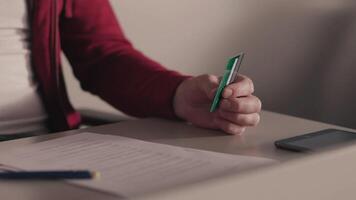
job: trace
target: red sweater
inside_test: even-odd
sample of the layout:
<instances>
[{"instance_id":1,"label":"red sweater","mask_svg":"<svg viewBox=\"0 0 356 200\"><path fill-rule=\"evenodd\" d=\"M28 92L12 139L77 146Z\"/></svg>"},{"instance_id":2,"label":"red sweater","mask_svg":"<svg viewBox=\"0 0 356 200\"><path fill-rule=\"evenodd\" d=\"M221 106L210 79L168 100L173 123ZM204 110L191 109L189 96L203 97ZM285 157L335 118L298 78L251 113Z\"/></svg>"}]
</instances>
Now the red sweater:
<instances>
[{"instance_id":1,"label":"red sweater","mask_svg":"<svg viewBox=\"0 0 356 200\"><path fill-rule=\"evenodd\" d=\"M110 104L127 114L139 117L151 116L156 117L166 117L171 118L175 117L172 104L173 99L176 88L186 77L166 69L156 62L146 57L134 48L124 35L107 0L33 0L29 2L31 6L32 48L32 62L34 73L39 83L39 90L46 109L50 117L49 126L52 131L58 131L76 128L80 123L80 116L73 108L68 100L60 63L60 51L64 52L71 64L75 75L79 80L83 89L97 95Z\"/></svg>"}]
</instances>

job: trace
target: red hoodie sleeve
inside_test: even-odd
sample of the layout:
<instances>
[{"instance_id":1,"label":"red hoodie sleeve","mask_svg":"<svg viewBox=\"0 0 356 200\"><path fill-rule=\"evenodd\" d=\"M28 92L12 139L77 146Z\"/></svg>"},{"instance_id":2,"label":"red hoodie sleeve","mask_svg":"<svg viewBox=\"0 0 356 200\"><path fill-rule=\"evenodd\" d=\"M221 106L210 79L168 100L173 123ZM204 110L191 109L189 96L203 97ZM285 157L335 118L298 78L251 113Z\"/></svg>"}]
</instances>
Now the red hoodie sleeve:
<instances>
[{"instance_id":1,"label":"red hoodie sleeve","mask_svg":"<svg viewBox=\"0 0 356 200\"><path fill-rule=\"evenodd\" d=\"M134 48L130 42L126 39L113 11L108 0L77 0L72 2L71 16L62 17L60 21L61 37L61 42L63 50L71 64L75 75L79 79L83 89L99 96L104 100L118 109L130 115L138 117L160 117L173 118L175 117L172 103L176 88L186 77L174 71L167 70L158 63L148 58Z\"/></svg>"}]
</instances>

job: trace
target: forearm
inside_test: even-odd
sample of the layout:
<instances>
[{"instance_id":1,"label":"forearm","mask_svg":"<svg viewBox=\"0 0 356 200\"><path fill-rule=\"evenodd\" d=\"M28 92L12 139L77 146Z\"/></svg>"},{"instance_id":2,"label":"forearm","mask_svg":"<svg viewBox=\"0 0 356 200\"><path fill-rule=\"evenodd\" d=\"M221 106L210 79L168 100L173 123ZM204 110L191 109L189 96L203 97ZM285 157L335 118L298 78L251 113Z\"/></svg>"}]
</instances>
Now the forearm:
<instances>
[{"instance_id":1,"label":"forearm","mask_svg":"<svg viewBox=\"0 0 356 200\"><path fill-rule=\"evenodd\" d=\"M173 99L178 85L187 78L176 72L168 70L156 62L148 58L132 48L127 48L124 53L114 53L108 56L98 65L92 67L89 84L87 89L93 93L98 95L103 99L120 110L128 114L139 117L158 117L175 118L173 107Z\"/></svg>"},{"instance_id":2,"label":"forearm","mask_svg":"<svg viewBox=\"0 0 356 200\"><path fill-rule=\"evenodd\" d=\"M61 40L63 49L71 64L75 75L80 81L82 88L97 95L115 107L131 115L142 117L148 116L165 117L175 117L172 104L175 91L180 83L185 77L176 72L170 71L145 56L135 49L126 38L107 0L92 0L89 5L85 0L78 0L73 2L73 15L68 18L62 18L60 23L61 27Z\"/></svg>"}]
</instances>

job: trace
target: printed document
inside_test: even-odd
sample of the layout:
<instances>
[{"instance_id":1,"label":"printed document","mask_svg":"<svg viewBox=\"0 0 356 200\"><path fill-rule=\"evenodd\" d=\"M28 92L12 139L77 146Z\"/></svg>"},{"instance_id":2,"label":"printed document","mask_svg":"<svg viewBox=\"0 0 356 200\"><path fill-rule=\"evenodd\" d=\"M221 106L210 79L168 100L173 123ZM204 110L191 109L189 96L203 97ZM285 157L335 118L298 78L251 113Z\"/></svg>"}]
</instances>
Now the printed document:
<instances>
[{"instance_id":1,"label":"printed document","mask_svg":"<svg viewBox=\"0 0 356 200\"><path fill-rule=\"evenodd\" d=\"M192 183L222 175L265 165L274 164L273 160L261 158L226 154L167 145L143 141L141 140L118 136L98 134L87 132L51 140L28 145L0 154L0 163L24 170L75 170L82 169L100 172L102 178L98 179L79 181L69 181L72 183L105 191L121 195L122 196L131 197L183 184Z\"/></svg>"}]
</instances>

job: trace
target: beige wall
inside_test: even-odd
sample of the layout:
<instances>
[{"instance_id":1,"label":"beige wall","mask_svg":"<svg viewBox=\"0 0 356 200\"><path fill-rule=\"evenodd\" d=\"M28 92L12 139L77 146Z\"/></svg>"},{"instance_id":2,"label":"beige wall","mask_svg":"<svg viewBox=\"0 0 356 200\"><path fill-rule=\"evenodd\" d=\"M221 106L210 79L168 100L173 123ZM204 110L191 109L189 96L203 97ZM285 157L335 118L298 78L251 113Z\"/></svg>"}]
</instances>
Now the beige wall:
<instances>
[{"instance_id":1,"label":"beige wall","mask_svg":"<svg viewBox=\"0 0 356 200\"><path fill-rule=\"evenodd\" d=\"M265 108L281 112L349 126L355 128L356 121L353 115L356 110L354 105L356 86L353 80L353 74L356 74L354 52L356 52L356 9L354 0L302 0L298 1L284 0L184 0L177 1L169 0L149 0L135 1L111 0L112 4L128 37L132 40L136 47L168 67L179 70L185 73L194 74L208 73L221 74L227 58L241 51L248 53L243 65L242 71L252 77L255 81L258 95L262 98ZM109 111L113 109L97 99L80 91L78 84L70 74L70 70L66 66L66 75L70 96L76 107L87 107Z\"/></svg>"}]
</instances>

